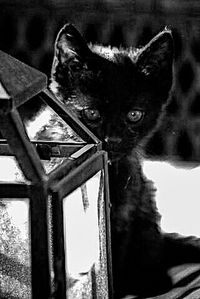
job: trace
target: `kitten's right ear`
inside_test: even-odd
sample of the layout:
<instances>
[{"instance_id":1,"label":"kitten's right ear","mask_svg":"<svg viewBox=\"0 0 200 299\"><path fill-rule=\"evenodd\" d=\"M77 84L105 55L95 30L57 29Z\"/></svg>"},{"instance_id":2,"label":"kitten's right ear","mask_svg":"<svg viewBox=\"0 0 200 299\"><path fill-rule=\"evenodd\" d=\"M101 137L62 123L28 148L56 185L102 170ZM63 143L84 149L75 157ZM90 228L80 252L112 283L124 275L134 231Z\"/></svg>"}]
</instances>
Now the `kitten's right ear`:
<instances>
[{"instance_id":1,"label":"kitten's right ear","mask_svg":"<svg viewBox=\"0 0 200 299\"><path fill-rule=\"evenodd\" d=\"M137 61L138 70L147 77L157 76L158 78L162 78L163 80L163 76L169 77L170 73L172 72L173 54L174 51L172 33L170 29L166 28L165 29L157 35L143 48L138 56Z\"/></svg>"},{"instance_id":2,"label":"kitten's right ear","mask_svg":"<svg viewBox=\"0 0 200 299\"><path fill-rule=\"evenodd\" d=\"M83 61L90 52L90 50L87 45L86 41L84 39L75 27L71 24L66 24L59 32L56 39L55 46L55 58L57 58L59 62L63 64L64 63L72 60L79 61Z\"/></svg>"}]
</instances>

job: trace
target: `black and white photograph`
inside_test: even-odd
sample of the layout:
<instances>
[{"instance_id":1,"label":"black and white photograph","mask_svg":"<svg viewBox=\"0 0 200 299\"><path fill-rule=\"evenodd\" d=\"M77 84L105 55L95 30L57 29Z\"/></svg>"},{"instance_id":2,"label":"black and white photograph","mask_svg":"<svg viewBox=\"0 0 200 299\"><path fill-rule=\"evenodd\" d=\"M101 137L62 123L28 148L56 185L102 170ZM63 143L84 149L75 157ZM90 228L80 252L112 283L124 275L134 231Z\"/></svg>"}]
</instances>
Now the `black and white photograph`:
<instances>
[{"instance_id":1,"label":"black and white photograph","mask_svg":"<svg viewBox=\"0 0 200 299\"><path fill-rule=\"evenodd\" d=\"M200 299L200 1L193 0L0 0L0 299Z\"/></svg>"}]
</instances>

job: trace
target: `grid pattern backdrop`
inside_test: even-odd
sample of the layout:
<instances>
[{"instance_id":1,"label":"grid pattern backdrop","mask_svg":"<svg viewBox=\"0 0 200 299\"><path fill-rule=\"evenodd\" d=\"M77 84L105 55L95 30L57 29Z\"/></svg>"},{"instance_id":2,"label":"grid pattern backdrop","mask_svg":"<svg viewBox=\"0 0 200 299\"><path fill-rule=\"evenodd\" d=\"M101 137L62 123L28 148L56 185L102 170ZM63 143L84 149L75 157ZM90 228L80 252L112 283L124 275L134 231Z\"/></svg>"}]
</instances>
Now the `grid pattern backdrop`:
<instances>
[{"instance_id":1,"label":"grid pattern backdrop","mask_svg":"<svg viewBox=\"0 0 200 299\"><path fill-rule=\"evenodd\" d=\"M49 75L53 56L53 47L56 34L63 24L68 21L73 23L83 34L88 42L95 42L115 46L140 46L145 44L157 33L167 25L172 26L175 42L175 65L174 69L175 77L171 103L168 107L166 120L159 131L155 133L147 145L146 150L149 155L160 157L169 156L181 161L187 161L200 162L200 156L200 2L196 0L123 0L88 0L84 1L78 0L30 0L22 1L16 0L6 1L0 0L0 9L1 13L0 24L0 49L35 67Z\"/></svg>"}]
</instances>

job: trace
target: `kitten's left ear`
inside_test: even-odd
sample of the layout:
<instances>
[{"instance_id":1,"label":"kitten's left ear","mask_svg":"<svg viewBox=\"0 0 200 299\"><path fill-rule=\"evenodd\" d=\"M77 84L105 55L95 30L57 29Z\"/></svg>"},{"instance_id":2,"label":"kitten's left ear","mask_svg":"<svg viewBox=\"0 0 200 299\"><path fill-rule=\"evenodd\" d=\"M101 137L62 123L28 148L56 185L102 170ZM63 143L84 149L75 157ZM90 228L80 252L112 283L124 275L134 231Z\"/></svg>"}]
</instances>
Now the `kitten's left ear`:
<instances>
[{"instance_id":1,"label":"kitten's left ear","mask_svg":"<svg viewBox=\"0 0 200 299\"><path fill-rule=\"evenodd\" d=\"M153 76L159 76L161 73L166 75L170 72L171 73L172 72L173 52L173 41L172 34L171 30L167 29L165 29L165 30L161 32L152 39L141 51L138 56L137 61L136 63L139 71L147 77Z\"/></svg>"}]
</instances>

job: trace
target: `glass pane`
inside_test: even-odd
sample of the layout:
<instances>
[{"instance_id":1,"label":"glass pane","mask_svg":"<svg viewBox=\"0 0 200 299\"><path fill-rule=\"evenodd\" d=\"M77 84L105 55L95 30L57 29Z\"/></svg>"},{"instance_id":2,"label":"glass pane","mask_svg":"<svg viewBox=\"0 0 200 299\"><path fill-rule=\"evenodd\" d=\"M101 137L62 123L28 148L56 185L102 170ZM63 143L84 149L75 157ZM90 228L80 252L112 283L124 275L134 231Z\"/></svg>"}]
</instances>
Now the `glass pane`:
<instances>
[{"instance_id":1,"label":"glass pane","mask_svg":"<svg viewBox=\"0 0 200 299\"><path fill-rule=\"evenodd\" d=\"M13 156L0 156L0 170L1 168L0 175L0 181L7 182L25 182L26 179L25 178L23 174L18 165L16 158Z\"/></svg>"},{"instance_id":2,"label":"glass pane","mask_svg":"<svg viewBox=\"0 0 200 299\"><path fill-rule=\"evenodd\" d=\"M28 135L30 139L34 139L58 141L64 141L68 143L78 143L83 141L61 117L52 109L48 106L38 97L34 97L19 108L19 112L21 116L24 121ZM37 113L37 117L34 116L35 113ZM43 109L40 109L42 105Z\"/></svg>"},{"instance_id":3,"label":"glass pane","mask_svg":"<svg viewBox=\"0 0 200 299\"><path fill-rule=\"evenodd\" d=\"M100 171L94 176L64 199L64 230L66 246L66 258L67 288L67 298L73 299L77 298L108 298L107 271L106 244L105 222L104 217L103 184L103 172Z\"/></svg>"},{"instance_id":4,"label":"glass pane","mask_svg":"<svg viewBox=\"0 0 200 299\"><path fill-rule=\"evenodd\" d=\"M1 168L0 175L0 182L18 182L22 183L27 182L27 181L22 172L19 166L15 157L13 156L0 156L0 170ZM66 160L67 158L62 157L62 158L53 157L49 160L41 160L42 163L45 170L47 174L62 163L62 162Z\"/></svg>"},{"instance_id":5,"label":"glass pane","mask_svg":"<svg viewBox=\"0 0 200 299\"><path fill-rule=\"evenodd\" d=\"M29 200L27 199L15 200L15 201L8 199L2 199L0 205L0 283L0 298L18 298L27 299L31 298L31 269L30 265L31 263L30 242L29 235Z\"/></svg>"},{"instance_id":6,"label":"glass pane","mask_svg":"<svg viewBox=\"0 0 200 299\"><path fill-rule=\"evenodd\" d=\"M60 158L53 157L49 160L41 160L41 161L46 172L48 174L54 169L58 166L62 164L62 162L63 162L68 158L62 158L64 157Z\"/></svg>"},{"instance_id":7,"label":"glass pane","mask_svg":"<svg viewBox=\"0 0 200 299\"><path fill-rule=\"evenodd\" d=\"M27 181L24 176L19 166L15 157L13 156L0 156L0 170L1 168L0 175L0 182L19 182L23 183ZM66 159L64 158L58 158L54 157L49 160L41 160L42 163L46 172L47 174L59 165Z\"/></svg>"}]
</instances>

